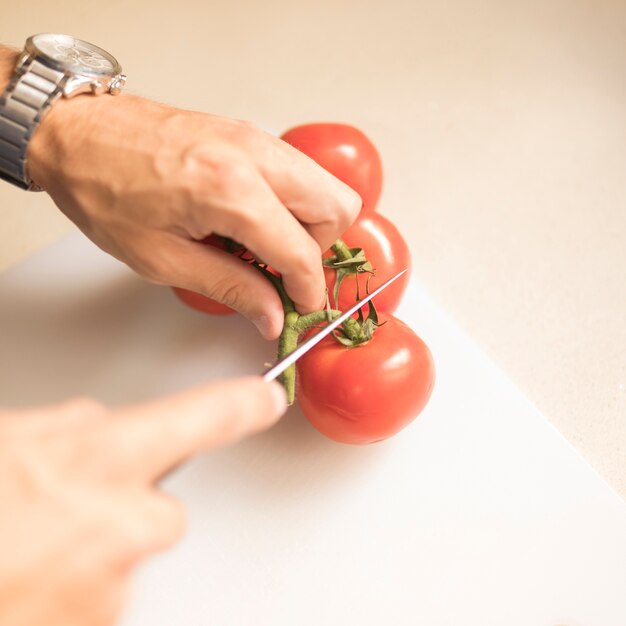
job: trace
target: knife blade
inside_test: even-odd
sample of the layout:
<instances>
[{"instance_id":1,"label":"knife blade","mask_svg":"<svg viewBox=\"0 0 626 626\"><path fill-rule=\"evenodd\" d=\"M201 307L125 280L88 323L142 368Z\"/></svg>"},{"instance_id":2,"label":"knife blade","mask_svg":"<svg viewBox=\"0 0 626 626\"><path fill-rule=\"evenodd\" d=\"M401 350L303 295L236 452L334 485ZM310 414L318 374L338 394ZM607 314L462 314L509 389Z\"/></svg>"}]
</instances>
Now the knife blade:
<instances>
[{"instance_id":1,"label":"knife blade","mask_svg":"<svg viewBox=\"0 0 626 626\"><path fill-rule=\"evenodd\" d=\"M299 345L296 349L284 357L263 373L263 381L268 382L274 380L289 367L332 332L336 329L346 320L395 281L408 271L408 267L385 282L372 292L360 300L352 307Z\"/></svg>"}]
</instances>

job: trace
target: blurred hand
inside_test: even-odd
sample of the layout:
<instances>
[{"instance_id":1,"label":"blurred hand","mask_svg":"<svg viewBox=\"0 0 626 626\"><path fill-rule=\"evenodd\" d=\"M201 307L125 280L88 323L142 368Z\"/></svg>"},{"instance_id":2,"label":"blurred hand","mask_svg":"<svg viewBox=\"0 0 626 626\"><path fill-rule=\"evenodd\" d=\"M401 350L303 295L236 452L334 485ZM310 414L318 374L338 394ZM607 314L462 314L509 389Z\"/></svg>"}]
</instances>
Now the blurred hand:
<instances>
[{"instance_id":1,"label":"blurred hand","mask_svg":"<svg viewBox=\"0 0 626 626\"><path fill-rule=\"evenodd\" d=\"M224 252L198 242L213 233L234 239L282 274L286 290L301 313L322 308L325 286L320 254L356 220L362 201L355 192L290 145L244 122L201 113L180 110L124 93L120 96L81 97L57 102L32 138L28 156L29 172L35 182L48 192L62 211L82 229L94 242L151 281L190 289L227 304L252 320L267 339L279 336L283 321L283 310L275 290L259 272Z\"/></svg>"},{"instance_id":2,"label":"blurred hand","mask_svg":"<svg viewBox=\"0 0 626 626\"><path fill-rule=\"evenodd\" d=\"M112 411L90 400L78 399L61 405L0 413L0 626L107 626L114 623L124 603L130 570L145 557L172 544L182 534L185 523L181 505L156 487L155 482L177 464L199 451L229 444L244 436L270 426L285 410L284 392L277 383L266 384L256 377L238 380L223 381L154 402Z\"/></svg>"}]
</instances>

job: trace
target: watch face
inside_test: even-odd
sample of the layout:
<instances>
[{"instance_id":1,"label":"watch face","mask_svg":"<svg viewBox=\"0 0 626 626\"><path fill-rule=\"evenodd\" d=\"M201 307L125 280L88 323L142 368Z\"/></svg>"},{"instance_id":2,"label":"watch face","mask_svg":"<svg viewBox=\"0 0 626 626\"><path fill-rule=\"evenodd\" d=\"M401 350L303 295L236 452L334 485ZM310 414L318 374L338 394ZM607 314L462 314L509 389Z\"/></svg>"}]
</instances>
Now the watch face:
<instances>
[{"instance_id":1,"label":"watch face","mask_svg":"<svg viewBox=\"0 0 626 626\"><path fill-rule=\"evenodd\" d=\"M35 52L43 55L53 61L55 65L59 66L63 69L77 73L112 76L120 73L121 68L115 58L100 48L87 42L66 35L48 34L40 34L32 37L27 41L27 48L31 45Z\"/></svg>"}]
</instances>

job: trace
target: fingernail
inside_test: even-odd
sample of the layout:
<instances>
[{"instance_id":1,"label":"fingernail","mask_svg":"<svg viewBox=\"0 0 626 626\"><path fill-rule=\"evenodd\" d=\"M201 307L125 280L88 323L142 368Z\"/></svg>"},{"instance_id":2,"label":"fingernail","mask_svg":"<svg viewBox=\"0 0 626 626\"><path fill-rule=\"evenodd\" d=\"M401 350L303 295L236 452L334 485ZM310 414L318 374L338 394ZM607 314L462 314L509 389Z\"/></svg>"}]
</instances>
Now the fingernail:
<instances>
[{"instance_id":1,"label":"fingernail","mask_svg":"<svg viewBox=\"0 0 626 626\"><path fill-rule=\"evenodd\" d=\"M263 315L253 320L253 322L259 331L262 336L266 339L273 339L272 327L271 322L268 316Z\"/></svg>"},{"instance_id":2,"label":"fingernail","mask_svg":"<svg viewBox=\"0 0 626 626\"><path fill-rule=\"evenodd\" d=\"M271 391L273 398L275 409L275 415L279 416L285 413L287 406L287 398L285 390L281 384L275 381L269 382Z\"/></svg>"}]
</instances>

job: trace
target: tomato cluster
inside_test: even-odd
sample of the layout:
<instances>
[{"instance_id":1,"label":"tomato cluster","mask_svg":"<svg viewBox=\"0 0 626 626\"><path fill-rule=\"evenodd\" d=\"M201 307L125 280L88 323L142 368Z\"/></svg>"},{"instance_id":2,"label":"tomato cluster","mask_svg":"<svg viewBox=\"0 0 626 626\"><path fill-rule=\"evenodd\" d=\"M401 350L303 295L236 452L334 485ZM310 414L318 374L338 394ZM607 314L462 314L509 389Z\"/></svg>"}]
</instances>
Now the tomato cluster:
<instances>
[{"instance_id":1,"label":"tomato cluster","mask_svg":"<svg viewBox=\"0 0 626 626\"><path fill-rule=\"evenodd\" d=\"M425 406L432 392L435 374L433 359L427 346L410 328L391 314L397 309L410 277L408 272L379 295L375 302L381 322L371 341L361 346L346 348L330 336L299 360L297 397L304 414L317 429L330 438L345 443L359 444L372 443L392 436L413 420ZM407 244L393 223L376 211L382 187L383 173L380 157L374 145L360 130L347 125L322 123L298 126L283 133L283 139L309 156L360 194L363 201L363 208L357 221L341 236L348 247L362 248L375 273L362 272L344 277L339 290L337 308L345 310L354 304L358 296L372 290L405 268L410 268L410 254ZM327 284L332 294L337 273L326 267Z\"/></svg>"},{"instance_id":2,"label":"tomato cluster","mask_svg":"<svg viewBox=\"0 0 626 626\"><path fill-rule=\"evenodd\" d=\"M317 429L330 438L344 443L363 444L382 440L396 433L413 420L426 405L433 388L435 372L432 356L427 346L409 327L393 316L405 291L409 276L408 272L375 298L379 324L371 341L358 346L346 347L330 336L298 361L297 397L304 414ZM372 270L345 274L338 288L335 309L346 310L358 299L410 265L410 250L395 225L376 210L382 187L383 173L380 156L374 145L359 129L343 124L318 123L297 126L284 133L281 138L313 159L360 194L364 204L359 219L341 236L348 249L362 249ZM176 295L191 307L211 314L222 315L232 313L232 309L194 292L175 288ZM333 295L338 274L334 268L325 267L328 292ZM211 236L204 243L224 247L220 239ZM328 260L335 252L328 251L324 256Z\"/></svg>"}]
</instances>

